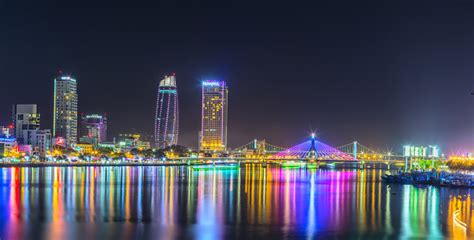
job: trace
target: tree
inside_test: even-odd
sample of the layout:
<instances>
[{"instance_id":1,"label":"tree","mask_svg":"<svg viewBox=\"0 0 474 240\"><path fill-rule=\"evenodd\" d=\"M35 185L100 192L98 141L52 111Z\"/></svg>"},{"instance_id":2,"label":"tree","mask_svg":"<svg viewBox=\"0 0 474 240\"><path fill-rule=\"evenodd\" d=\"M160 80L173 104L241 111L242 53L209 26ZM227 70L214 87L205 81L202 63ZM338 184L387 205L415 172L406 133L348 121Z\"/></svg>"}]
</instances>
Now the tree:
<instances>
[{"instance_id":1,"label":"tree","mask_svg":"<svg viewBox=\"0 0 474 240\"><path fill-rule=\"evenodd\" d=\"M163 152L173 152L173 154L179 157L187 157L189 156L191 151L190 150L189 148L184 146L178 145L173 145L163 149Z\"/></svg>"}]
</instances>

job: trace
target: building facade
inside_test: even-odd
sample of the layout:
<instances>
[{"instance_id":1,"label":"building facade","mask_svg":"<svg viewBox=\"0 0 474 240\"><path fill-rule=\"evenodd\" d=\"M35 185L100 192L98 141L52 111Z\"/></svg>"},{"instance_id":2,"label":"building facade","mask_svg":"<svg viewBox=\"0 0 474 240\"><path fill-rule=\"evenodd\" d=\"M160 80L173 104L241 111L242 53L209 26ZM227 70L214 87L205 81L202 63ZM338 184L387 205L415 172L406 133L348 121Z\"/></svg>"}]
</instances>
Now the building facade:
<instances>
[{"instance_id":1,"label":"building facade","mask_svg":"<svg viewBox=\"0 0 474 240\"><path fill-rule=\"evenodd\" d=\"M100 143L107 141L107 118L105 114L101 115L102 114L88 114L86 115L82 115L81 120L80 142L94 144L92 145L96 146Z\"/></svg>"},{"instance_id":2,"label":"building facade","mask_svg":"<svg viewBox=\"0 0 474 240\"><path fill-rule=\"evenodd\" d=\"M204 81L202 84L202 107L201 126L199 146L201 151L212 152L219 152L226 151L227 147L227 125L228 103L228 89L226 83L223 81Z\"/></svg>"},{"instance_id":3,"label":"building facade","mask_svg":"<svg viewBox=\"0 0 474 240\"><path fill-rule=\"evenodd\" d=\"M40 129L40 116L37 111L37 104L18 104L13 107L14 124L15 130L15 136L19 144L30 144L28 141L28 131L35 131Z\"/></svg>"},{"instance_id":4,"label":"building facade","mask_svg":"<svg viewBox=\"0 0 474 240\"><path fill-rule=\"evenodd\" d=\"M51 131L49 130L28 130L25 135L27 138L26 140L28 145L31 145L32 151L34 153L40 156L41 157L46 157L47 153L51 150L52 146L52 140Z\"/></svg>"},{"instance_id":5,"label":"building facade","mask_svg":"<svg viewBox=\"0 0 474 240\"><path fill-rule=\"evenodd\" d=\"M14 136L14 125L12 124L9 126L0 126L0 137L5 137L9 138L10 136Z\"/></svg>"},{"instance_id":6,"label":"building facade","mask_svg":"<svg viewBox=\"0 0 474 240\"><path fill-rule=\"evenodd\" d=\"M61 137L65 139L66 146L74 146L77 142L78 120L78 105L77 84L76 79L68 75L61 75L54 79L54 85L53 128L53 137Z\"/></svg>"},{"instance_id":7,"label":"building facade","mask_svg":"<svg viewBox=\"0 0 474 240\"><path fill-rule=\"evenodd\" d=\"M0 136L0 157L3 157L13 150L17 144L16 139L13 137L8 137Z\"/></svg>"},{"instance_id":8,"label":"building facade","mask_svg":"<svg viewBox=\"0 0 474 240\"><path fill-rule=\"evenodd\" d=\"M81 154L90 154L94 153L94 145L89 143L78 143L77 142L76 147Z\"/></svg>"},{"instance_id":9,"label":"building facade","mask_svg":"<svg viewBox=\"0 0 474 240\"><path fill-rule=\"evenodd\" d=\"M178 141L179 121L178 95L175 74L171 74L173 75L167 76L159 83L156 106L155 123L155 131L154 135L155 147L162 149L172 145L177 145Z\"/></svg>"}]
</instances>

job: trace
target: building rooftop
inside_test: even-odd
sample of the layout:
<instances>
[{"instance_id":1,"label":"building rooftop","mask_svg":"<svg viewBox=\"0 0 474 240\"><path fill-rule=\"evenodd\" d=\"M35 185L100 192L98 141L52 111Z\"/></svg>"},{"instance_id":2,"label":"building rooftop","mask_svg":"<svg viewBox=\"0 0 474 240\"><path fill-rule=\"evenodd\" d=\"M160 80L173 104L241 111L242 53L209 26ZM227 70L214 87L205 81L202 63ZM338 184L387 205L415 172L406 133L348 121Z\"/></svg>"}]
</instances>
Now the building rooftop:
<instances>
[{"instance_id":1,"label":"building rooftop","mask_svg":"<svg viewBox=\"0 0 474 240\"><path fill-rule=\"evenodd\" d=\"M176 87L176 79L174 75L170 75L172 76L164 76L166 77L162 80L160 82L159 86L162 87Z\"/></svg>"}]
</instances>

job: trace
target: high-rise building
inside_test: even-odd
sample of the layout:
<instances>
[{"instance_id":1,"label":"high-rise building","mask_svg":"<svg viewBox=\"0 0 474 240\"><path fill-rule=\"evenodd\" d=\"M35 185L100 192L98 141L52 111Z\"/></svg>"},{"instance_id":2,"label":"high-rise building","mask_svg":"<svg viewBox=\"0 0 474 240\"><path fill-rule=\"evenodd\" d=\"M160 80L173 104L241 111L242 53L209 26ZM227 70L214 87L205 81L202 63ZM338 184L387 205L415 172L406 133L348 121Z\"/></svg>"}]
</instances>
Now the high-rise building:
<instances>
[{"instance_id":1,"label":"high-rise building","mask_svg":"<svg viewBox=\"0 0 474 240\"><path fill-rule=\"evenodd\" d=\"M92 145L96 146L100 143L107 141L107 118L105 115L97 114L89 114L87 115L82 115L81 120L80 142L94 144Z\"/></svg>"},{"instance_id":2,"label":"high-rise building","mask_svg":"<svg viewBox=\"0 0 474 240\"><path fill-rule=\"evenodd\" d=\"M54 113L53 122L53 137L59 137L64 138L66 146L73 146L77 141L78 109L78 105L77 84L76 79L68 75L62 75L62 74L54 79L54 104L53 115Z\"/></svg>"},{"instance_id":3,"label":"high-rise building","mask_svg":"<svg viewBox=\"0 0 474 240\"><path fill-rule=\"evenodd\" d=\"M19 144L31 144L27 142L28 137L28 131L39 130L40 126L40 116L37 111L37 104L18 104L13 107L13 111L15 132L15 136Z\"/></svg>"},{"instance_id":4,"label":"high-rise building","mask_svg":"<svg viewBox=\"0 0 474 240\"><path fill-rule=\"evenodd\" d=\"M228 89L224 81L208 81L210 80L202 82L202 111L201 122L200 141L199 146L201 151L211 151L215 152L226 151L227 147L227 127L228 93Z\"/></svg>"},{"instance_id":5,"label":"high-rise building","mask_svg":"<svg viewBox=\"0 0 474 240\"><path fill-rule=\"evenodd\" d=\"M179 119L178 96L175 74L171 74L173 75L167 76L159 83L156 106L155 125L155 132L154 136L155 140L155 148L165 148L172 145L176 145L178 141Z\"/></svg>"}]
</instances>

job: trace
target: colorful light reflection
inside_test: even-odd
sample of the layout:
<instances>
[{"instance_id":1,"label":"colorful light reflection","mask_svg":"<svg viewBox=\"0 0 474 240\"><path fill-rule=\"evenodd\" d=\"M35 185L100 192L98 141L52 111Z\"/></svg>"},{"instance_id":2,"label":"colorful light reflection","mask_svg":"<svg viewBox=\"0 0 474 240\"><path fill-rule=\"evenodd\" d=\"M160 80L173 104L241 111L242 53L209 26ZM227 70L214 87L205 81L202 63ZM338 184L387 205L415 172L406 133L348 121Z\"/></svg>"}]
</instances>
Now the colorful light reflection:
<instances>
[{"instance_id":1,"label":"colorful light reflection","mask_svg":"<svg viewBox=\"0 0 474 240\"><path fill-rule=\"evenodd\" d=\"M259 165L245 165L239 170L225 170L195 171L188 167L59 167L37 168L0 168L0 235L2 239L42 238L69 239L74 237L109 238L130 238L153 237L164 239L188 238L207 239L275 237L304 238L328 237L393 238L398 236L406 238L451 238L460 239L473 237L474 221L470 190L396 185L388 186L378 180L382 170L303 170L297 169L263 168Z\"/></svg>"}]
</instances>

